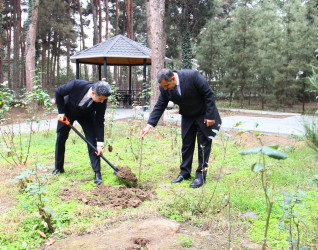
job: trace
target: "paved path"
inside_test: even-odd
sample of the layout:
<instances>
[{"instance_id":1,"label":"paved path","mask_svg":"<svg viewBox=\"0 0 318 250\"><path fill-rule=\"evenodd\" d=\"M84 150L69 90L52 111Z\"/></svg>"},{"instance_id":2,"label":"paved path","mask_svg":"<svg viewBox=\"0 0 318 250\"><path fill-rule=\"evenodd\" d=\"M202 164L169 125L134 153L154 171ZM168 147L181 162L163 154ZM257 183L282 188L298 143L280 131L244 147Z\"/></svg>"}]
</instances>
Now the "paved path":
<instances>
[{"instance_id":1,"label":"paved path","mask_svg":"<svg viewBox=\"0 0 318 250\"><path fill-rule=\"evenodd\" d=\"M289 135L293 134L300 135L304 135L304 122L310 122L315 118L311 116L305 116L295 113L290 113L274 112L250 110L230 109L219 109L222 110L227 110L252 113L255 113L255 116L247 116L241 115L225 117L222 118L223 123L221 129L224 130L241 130L256 131L269 134ZM120 108L114 111L114 120L127 119L125 118L141 117L142 114L146 120L149 116L149 111L145 111L145 112L132 109L124 109ZM42 121L38 124L33 124L33 130L56 129L57 119L52 119L47 121ZM176 122L181 123L181 116L176 112L178 111L173 109L171 110L165 110L164 117L166 121ZM22 133L30 131L30 125L24 123L19 126L16 124L8 127L13 129L16 132L21 131ZM275 115L276 118L262 117L259 116L260 114Z\"/></svg>"}]
</instances>

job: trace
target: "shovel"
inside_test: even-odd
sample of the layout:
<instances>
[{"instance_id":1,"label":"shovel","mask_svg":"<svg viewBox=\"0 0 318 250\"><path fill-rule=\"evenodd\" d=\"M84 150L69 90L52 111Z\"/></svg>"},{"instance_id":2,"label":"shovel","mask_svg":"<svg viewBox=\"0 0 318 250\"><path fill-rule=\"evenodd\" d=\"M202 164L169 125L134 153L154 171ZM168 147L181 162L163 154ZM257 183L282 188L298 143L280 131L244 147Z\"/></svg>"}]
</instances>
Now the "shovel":
<instances>
[{"instance_id":1,"label":"shovel","mask_svg":"<svg viewBox=\"0 0 318 250\"><path fill-rule=\"evenodd\" d=\"M59 121L67 125L77 133L87 144L95 150L96 153L97 151L96 147L87 140L75 127L71 124L66 116L64 116L64 120L59 119ZM111 163L101 154L100 153L100 157L107 162L110 167L112 167L112 168L115 172L114 171L114 175L117 175L117 172L120 170L117 168Z\"/></svg>"}]
</instances>

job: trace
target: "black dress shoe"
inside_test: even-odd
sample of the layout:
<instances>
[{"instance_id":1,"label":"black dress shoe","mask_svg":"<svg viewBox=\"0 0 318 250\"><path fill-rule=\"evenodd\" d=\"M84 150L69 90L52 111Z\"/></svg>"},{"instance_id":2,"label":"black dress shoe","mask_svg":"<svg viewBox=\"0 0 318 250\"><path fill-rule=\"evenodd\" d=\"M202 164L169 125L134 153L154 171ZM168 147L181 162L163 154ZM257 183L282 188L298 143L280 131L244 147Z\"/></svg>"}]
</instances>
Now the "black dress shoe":
<instances>
[{"instance_id":1,"label":"black dress shoe","mask_svg":"<svg viewBox=\"0 0 318 250\"><path fill-rule=\"evenodd\" d=\"M64 173L65 172L64 169L55 169L52 173L53 175L57 175L59 173Z\"/></svg>"},{"instance_id":2,"label":"black dress shoe","mask_svg":"<svg viewBox=\"0 0 318 250\"><path fill-rule=\"evenodd\" d=\"M191 176L187 177L183 177L182 175L179 175L176 179L172 180L172 183L179 183L183 181L184 180L188 180L190 177Z\"/></svg>"},{"instance_id":3,"label":"black dress shoe","mask_svg":"<svg viewBox=\"0 0 318 250\"><path fill-rule=\"evenodd\" d=\"M95 183L96 185L100 185L102 182L102 180L101 173L95 173Z\"/></svg>"},{"instance_id":4,"label":"black dress shoe","mask_svg":"<svg viewBox=\"0 0 318 250\"><path fill-rule=\"evenodd\" d=\"M193 180L193 181L190 185L191 188L198 188L202 186L205 182L205 178L204 180L201 176L201 178L197 178Z\"/></svg>"}]
</instances>

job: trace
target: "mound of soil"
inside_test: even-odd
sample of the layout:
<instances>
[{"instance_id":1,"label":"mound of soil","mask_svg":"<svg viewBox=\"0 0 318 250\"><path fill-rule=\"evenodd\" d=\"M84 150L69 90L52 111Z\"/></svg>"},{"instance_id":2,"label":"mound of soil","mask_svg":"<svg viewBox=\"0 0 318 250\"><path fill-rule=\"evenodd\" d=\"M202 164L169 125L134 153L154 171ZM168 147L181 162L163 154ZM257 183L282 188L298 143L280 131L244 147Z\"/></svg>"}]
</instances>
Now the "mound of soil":
<instances>
[{"instance_id":1,"label":"mound of soil","mask_svg":"<svg viewBox=\"0 0 318 250\"><path fill-rule=\"evenodd\" d=\"M93 206L97 206L109 208L118 208L122 209L130 207L138 207L144 200L150 199L152 192L139 189L135 188L128 188L125 186L115 187L108 185L101 185L91 190L80 190L76 188L72 189L66 188L59 193L62 197L62 201L69 201L75 199L85 204Z\"/></svg>"},{"instance_id":2,"label":"mound of soil","mask_svg":"<svg viewBox=\"0 0 318 250\"><path fill-rule=\"evenodd\" d=\"M125 180L135 182L137 181L137 177L136 176L131 170L128 166L119 166L117 167L119 171L116 174L117 177Z\"/></svg>"}]
</instances>

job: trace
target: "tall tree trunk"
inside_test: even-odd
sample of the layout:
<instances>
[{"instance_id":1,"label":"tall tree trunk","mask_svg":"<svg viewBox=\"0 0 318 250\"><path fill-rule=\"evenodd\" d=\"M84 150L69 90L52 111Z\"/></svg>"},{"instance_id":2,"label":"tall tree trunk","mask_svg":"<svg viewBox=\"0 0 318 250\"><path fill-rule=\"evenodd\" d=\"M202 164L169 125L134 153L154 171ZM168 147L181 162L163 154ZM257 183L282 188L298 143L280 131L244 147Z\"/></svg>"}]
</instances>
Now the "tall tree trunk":
<instances>
[{"instance_id":1,"label":"tall tree trunk","mask_svg":"<svg viewBox=\"0 0 318 250\"><path fill-rule=\"evenodd\" d=\"M116 20L115 27L116 35L118 35L119 23L118 24L119 18L119 11L118 0L116 0ZM114 81L118 84L119 79L118 74L118 67L116 66L114 66Z\"/></svg>"},{"instance_id":2,"label":"tall tree trunk","mask_svg":"<svg viewBox=\"0 0 318 250\"><path fill-rule=\"evenodd\" d=\"M151 31L150 33L151 27L151 22L150 11L149 0L145 0L145 6L146 20L147 36L147 44L150 49L151 47L152 42L151 39Z\"/></svg>"},{"instance_id":3,"label":"tall tree trunk","mask_svg":"<svg viewBox=\"0 0 318 250\"><path fill-rule=\"evenodd\" d=\"M99 42L102 42L102 11L101 0L98 0L98 7L99 13L98 11L99 21Z\"/></svg>"},{"instance_id":4,"label":"tall tree trunk","mask_svg":"<svg viewBox=\"0 0 318 250\"><path fill-rule=\"evenodd\" d=\"M119 11L118 0L116 0L116 20L115 27L116 35L118 35L119 25Z\"/></svg>"},{"instance_id":5,"label":"tall tree trunk","mask_svg":"<svg viewBox=\"0 0 318 250\"><path fill-rule=\"evenodd\" d=\"M71 45L70 37L68 36L65 38L67 39L66 43L67 49L67 79L68 81L71 80L70 77L71 68L70 63ZM71 20L71 0L67 0L67 9L68 21L70 24Z\"/></svg>"},{"instance_id":6,"label":"tall tree trunk","mask_svg":"<svg viewBox=\"0 0 318 250\"><path fill-rule=\"evenodd\" d=\"M0 83L3 83L4 78L3 75L3 49L2 45L3 31L3 24L1 24L0 29L1 29L0 32ZM2 0L0 0L0 15L3 16L2 9Z\"/></svg>"},{"instance_id":7,"label":"tall tree trunk","mask_svg":"<svg viewBox=\"0 0 318 250\"><path fill-rule=\"evenodd\" d=\"M106 26L105 35L107 41L108 38L108 31L109 27L108 29L109 15L108 0L105 0L105 11L106 17L105 15L106 22Z\"/></svg>"},{"instance_id":8,"label":"tall tree trunk","mask_svg":"<svg viewBox=\"0 0 318 250\"><path fill-rule=\"evenodd\" d=\"M31 13L29 19L30 20L29 27L27 34L27 39L26 58L25 62L26 76L26 89L30 91L32 90L32 79L35 75L35 46L36 32L37 24L38 8L39 0L34 0L34 4L33 1L30 1L31 5L30 8L32 8L30 12Z\"/></svg>"},{"instance_id":9,"label":"tall tree trunk","mask_svg":"<svg viewBox=\"0 0 318 250\"><path fill-rule=\"evenodd\" d=\"M7 14L6 19L6 27L7 47L7 53L6 57L7 63L7 68L8 86L9 88L13 89L11 75L11 23L10 19Z\"/></svg>"},{"instance_id":10,"label":"tall tree trunk","mask_svg":"<svg viewBox=\"0 0 318 250\"><path fill-rule=\"evenodd\" d=\"M15 0L14 3L14 11L13 16L14 14L14 20L13 24L14 26L14 51L13 70L13 89L16 91L21 89L20 77L20 45L21 25L21 15L20 0Z\"/></svg>"},{"instance_id":11,"label":"tall tree trunk","mask_svg":"<svg viewBox=\"0 0 318 250\"><path fill-rule=\"evenodd\" d=\"M93 43L94 45L98 43L99 36L98 32L97 15L97 7L96 0L91 0L91 5L93 17L93 27L94 31L93 38Z\"/></svg>"},{"instance_id":12,"label":"tall tree trunk","mask_svg":"<svg viewBox=\"0 0 318 250\"><path fill-rule=\"evenodd\" d=\"M97 0L91 0L91 4L93 16L93 27L94 31L93 40L93 45L98 44L99 36L97 20ZM94 65L92 66L93 70L93 81L97 79L95 79L97 76L97 67Z\"/></svg>"},{"instance_id":13,"label":"tall tree trunk","mask_svg":"<svg viewBox=\"0 0 318 250\"><path fill-rule=\"evenodd\" d=\"M134 2L133 0L129 0L131 1L130 7L131 5L131 9L130 14L131 14L130 19L131 35L131 39L134 40L135 38L133 26L134 20L134 10L133 5L134 7Z\"/></svg>"},{"instance_id":14,"label":"tall tree trunk","mask_svg":"<svg viewBox=\"0 0 318 250\"><path fill-rule=\"evenodd\" d=\"M165 50L166 42L166 36L164 32L164 24L165 4L165 0L149 0L150 7L151 25L151 36L152 44L151 48L152 54L151 58L152 62L151 67L151 74L152 90L153 94L151 98L151 109L154 106L159 96L159 90L156 78L157 73L160 69L164 67Z\"/></svg>"},{"instance_id":15,"label":"tall tree trunk","mask_svg":"<svg viewBox=\"0 0 318 250\"><path fill-rule=\"evenodd\" d=\"M81 5L80 0L77 0L79 16L80 16L80 22L81 32L82 42L83 50L86 49L85 42L84 26L83 21L82 13L81 9ZM84 68L85 74L85 78L88 82L89 81L89 77L87 65L85 63Z\"/></svg>"}]
</instances>

